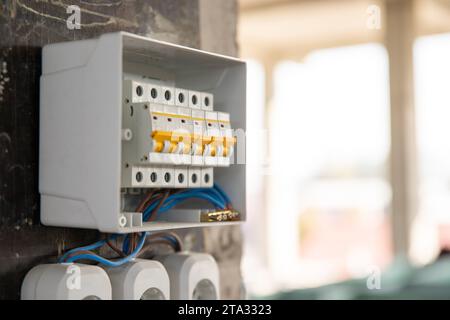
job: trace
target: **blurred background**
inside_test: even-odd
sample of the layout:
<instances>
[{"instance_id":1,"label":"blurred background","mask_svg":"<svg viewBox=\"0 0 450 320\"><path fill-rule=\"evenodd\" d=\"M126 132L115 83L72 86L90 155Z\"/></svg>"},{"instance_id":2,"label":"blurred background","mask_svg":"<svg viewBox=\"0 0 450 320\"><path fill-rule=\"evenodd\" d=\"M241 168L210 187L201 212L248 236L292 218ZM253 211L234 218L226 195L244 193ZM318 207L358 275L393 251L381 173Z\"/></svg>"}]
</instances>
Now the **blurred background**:
<instances>
[{"instance_id":1,"label":"blurred background","mask_svg":"<svg viewBox=\"0 0 450 320\"><path fill-rule=\"evenodd\" d=\"M248 295L254 297L303 298L450 298L450 262L447 258L450 240L450 0L296 0L239 0L238 44L242 58L248 62L247 100L248 223L244 224L244 252L242 268Z\"/></svg>"}]
</instances>

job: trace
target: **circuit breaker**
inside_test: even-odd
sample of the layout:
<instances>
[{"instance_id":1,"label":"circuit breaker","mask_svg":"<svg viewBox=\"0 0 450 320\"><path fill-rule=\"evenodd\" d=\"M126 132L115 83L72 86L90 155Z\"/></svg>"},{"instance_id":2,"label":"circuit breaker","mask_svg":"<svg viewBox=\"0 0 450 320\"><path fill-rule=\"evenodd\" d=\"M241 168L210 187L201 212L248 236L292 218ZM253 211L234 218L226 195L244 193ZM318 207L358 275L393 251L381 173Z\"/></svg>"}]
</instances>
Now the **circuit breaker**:
<instances>
[{"instance_id":1,"label":"circuit breaker","mask_svg":"<svg viewBox=\"0 0 450 320\"><path fill-rule=\"evenodd\" d=\"M214 167L229 167L233 156L236 139L230 124L230 113L214 111L214 94L173 87L145 79L135 80L126 78L123 83L122 154L122 187L135 188L187 188L212 187L214 180Z\"/></svg>"},{"instance_id":2,"label":"circuit breaker","mask_svg":"<svg viewBox=\"0 0 450 320\"><path fill-rule=\"evenodd\" d=\"M50 44L43 48L40 105L39 189L41 196L41 220L45 225L90 228L111 233L125 233L213 225L231 224L245 220L245 134L246 115L245 94L246 70L245 63L238 59L154 40L124 32L103 34L95 39ZM198 199L190 199L150 221L146 220L142 212L135 210L138 201L153 190L191 190L214 187L217 183L232 200L233 210L216 211L214 207Z\"/></svg>"}]
</instances>

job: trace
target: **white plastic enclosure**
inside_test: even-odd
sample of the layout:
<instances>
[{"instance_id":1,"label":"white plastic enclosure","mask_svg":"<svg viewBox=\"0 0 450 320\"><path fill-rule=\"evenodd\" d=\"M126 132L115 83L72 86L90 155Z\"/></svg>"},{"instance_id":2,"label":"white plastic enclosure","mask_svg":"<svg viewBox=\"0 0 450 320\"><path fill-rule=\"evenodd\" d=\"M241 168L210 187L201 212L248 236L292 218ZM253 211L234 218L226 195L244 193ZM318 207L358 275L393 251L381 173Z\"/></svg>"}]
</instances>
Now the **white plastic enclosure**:
<instances>
[{"instance_id":1,"label":"white plastic enclosure","mask_svg":"<svg viewBox=\"0 0 450 320\"><path fill-rule=\"evenodd\" d=\"M246 117L245 94L246 69L245 63L237 59L154 40L123 32L102 35L95 39L67 42L48 45L43 48L40 96L40 115L39 188L41 195L41 222L46 225L97 229L103 232L125 233L202 226L232 224L236 222L201 222L165 221L142 222L142 215L132 210L129 204L132 196L143 192L143 188L124 184L123 176L126 172L123 150L123 144L132 137L123 125L124 90L123 85L128 80L152 83L175 90L185 90L189 94L199 91L200 97L210 94L214 102L214 111L228 113L233 129L245 130ZM214 166L214 181L224 189L231 199L234 207L241 215L241 221L245 219L245 138L238 137L234 156L229 167ZM178 166L170 169L191 173L211 168ZM205 203L192 201L185 206L195 209L205 209Z\"/></svg>"}]
</instances>

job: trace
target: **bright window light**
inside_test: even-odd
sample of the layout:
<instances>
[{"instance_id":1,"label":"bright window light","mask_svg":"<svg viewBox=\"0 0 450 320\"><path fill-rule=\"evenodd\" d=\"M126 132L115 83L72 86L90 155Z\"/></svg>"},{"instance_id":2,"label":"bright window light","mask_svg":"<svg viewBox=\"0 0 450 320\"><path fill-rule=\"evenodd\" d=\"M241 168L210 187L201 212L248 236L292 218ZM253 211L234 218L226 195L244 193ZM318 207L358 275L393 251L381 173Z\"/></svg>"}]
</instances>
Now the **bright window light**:
<instances>
[{"instance_id":1,"label":"bright window light","mask_svg":"<svg viewBox=\"0 0 450 320\"><path fill-rule=\"evenodd\" d=\"M285 61L276 66L274 78L274 104L269 116L270 126L270 168L268 178L267 254L268 268L274 290L313 286L365 275L368 269L374 266L385 267L392 258L390 232L389 209L391 194L387 178L386 166L389 150L389 123L388 64L387 55L383 46L376 44L369 44L314 51L301 62Z\"/></svg>"},{"instance_id":2,"label":"bright window light","mask_svg":"<svg viewBox=\"0 0 450 320\"><path fill-rule=\"evenodd\" d=\"M450 82L450 34L421 37L416 40L414 51L416 119L418 148L419 178L419 208L412 234L412 256L417 263L427 263L434 259L441 248L450 249L450 240L448 236L450 228L450 130L449 122L450 116L450 91L448 87Z\"/></svg>"}]
</instances>

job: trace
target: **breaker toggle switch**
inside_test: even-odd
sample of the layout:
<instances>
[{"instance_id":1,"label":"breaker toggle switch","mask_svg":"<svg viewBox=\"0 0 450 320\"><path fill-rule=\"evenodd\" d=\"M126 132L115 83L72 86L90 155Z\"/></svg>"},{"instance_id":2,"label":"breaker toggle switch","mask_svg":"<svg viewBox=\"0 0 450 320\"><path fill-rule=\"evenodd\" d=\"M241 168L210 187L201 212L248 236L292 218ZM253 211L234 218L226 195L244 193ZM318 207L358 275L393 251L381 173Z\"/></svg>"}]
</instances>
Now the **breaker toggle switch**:
<instances>
[{"instance_id":1,"label":"breaker toggle switch","mask_svg":"<svg viewBox=\"0 0 450 320\"><path fill-rule=\"evenodd\" d=\"M176 144L176 145L175 149L171 152L175 153L180 154L190 154L191 148L191 140L192 142L191 134L182 132L172 132L172 134L171 141Z\"/></svg>"},{"instance_id":2,"label":"breaker toggle switch","mask_svg":"<svg viewBox=\"0 0 450 320\"><path fill-rule=\"evenodd\" d=\"M234 150L234 146L236 143L236 137L224 137L224 151L223 155L224 157L228 157L232 156Z\"/></svg>"},{"instance_id":3,"label":"breaker toggle switch","mask_svg":"<svg viewBox=\"0 0 450 320\"><path fill-rule=\"evenodd\" d=\"M202 153L203 149L202 144L197 143L193 143L192 145L191 154L194 155L202 155Z\"/></svg>"}]
</instances>

